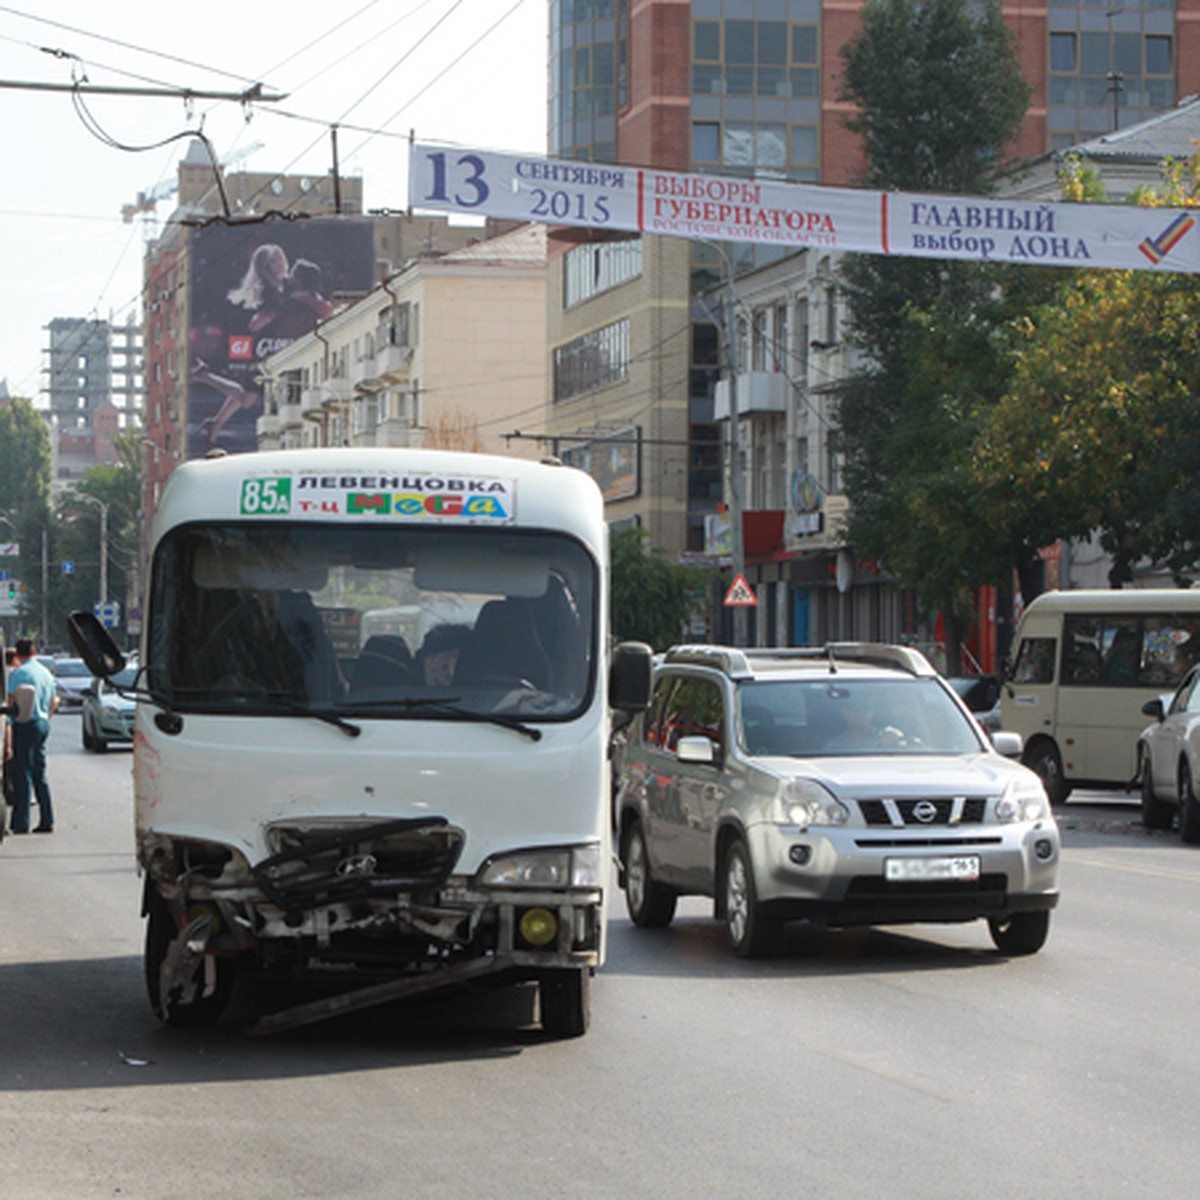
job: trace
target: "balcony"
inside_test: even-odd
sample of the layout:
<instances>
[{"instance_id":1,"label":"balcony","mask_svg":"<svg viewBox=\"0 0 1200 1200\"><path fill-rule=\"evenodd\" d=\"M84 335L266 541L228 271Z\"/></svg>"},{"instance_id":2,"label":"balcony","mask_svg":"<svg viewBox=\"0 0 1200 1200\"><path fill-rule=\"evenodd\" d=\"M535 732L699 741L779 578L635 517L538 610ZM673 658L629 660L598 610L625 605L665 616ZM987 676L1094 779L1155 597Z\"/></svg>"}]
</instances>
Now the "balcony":
<instances>
[{"instance_id":1,"label":"balcony","mask_svg":"<svg viewBox=\"0 0 1200 1200\"><path fill-rule=\"evenodd\" d=\"M390 383L401 382L409 378L415 349L409 345L384 345L378 346L374 362L375 372L385 384Z\"/></svg>"},{"instance_id":2,"label":"balcony","mask_svg":"<svg viewBox=\"0 0 1200 1200\"><path fill-rule=\"evenodd\" d=\"M329 378L320 384L317 389L318 401L321 406L337 406L348 402L353 397L354 389L350 380L343 378Z\"/></svg>"},{"instance_id":3,"label":"balcony","mask_svg":"<svg viewBox=\"0 0 1200 1200\"><path fill-rule=\"evenodd\" d=\"M791 386L787 377L780 372L751 371L739 373L736 378L737 405L739 415L744 416L760 413L786 413L788 406ZM728 379L722 379L717 384L714 395L714 421L728 420L730 416L730 388Z\"/></svg>"},{"instance_id":4,"label":"balcony","mask_svg":"<svg viewBox=\"0 0 1200 1200\"><path fill-rule=\"evenodd\" d=\"M381 391L387 386L387 382L381 377L380 360L378 355L369 358L365 357L355 362L351 370L351 382L355 391L361 393L371 393Z\"/></svg>"}]
</instances>

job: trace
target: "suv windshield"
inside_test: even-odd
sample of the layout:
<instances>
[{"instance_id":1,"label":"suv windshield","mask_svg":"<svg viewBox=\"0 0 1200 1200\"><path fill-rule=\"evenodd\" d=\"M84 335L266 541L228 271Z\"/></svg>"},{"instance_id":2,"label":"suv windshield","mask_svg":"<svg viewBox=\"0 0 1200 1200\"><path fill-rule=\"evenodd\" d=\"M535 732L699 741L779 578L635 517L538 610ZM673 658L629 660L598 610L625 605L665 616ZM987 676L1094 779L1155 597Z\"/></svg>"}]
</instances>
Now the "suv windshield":
<instances>
[{"instance_id":1,"label":"suv windshield","mask_svg":"<svg viewBox=\"0 0 1200 1200\"><path fill-rule=\"evenodd\" d=\"M500 714L526 720L566 718L586 707L594 685L596 564L580 544L562 535L471 529L229 524L181 527L166 535L156 554L146 685L171 707L183 711L273 714L316 712L402 719Z\"/></svg>"},{"instance_id":2,"label":"suv windshield","mask_svg":"<svg viewBox=\"0 0 1200 1200\"><path fill-rule=\"evenodd\" d=\"M803 757L838 756L887 753L902 754L960 754L980 751L982 745L973 726L938 680L929 678L855 679L840 675L815 680L746 682L739 686L743 744L749 754Z\"/></svg>"}]
</instances>

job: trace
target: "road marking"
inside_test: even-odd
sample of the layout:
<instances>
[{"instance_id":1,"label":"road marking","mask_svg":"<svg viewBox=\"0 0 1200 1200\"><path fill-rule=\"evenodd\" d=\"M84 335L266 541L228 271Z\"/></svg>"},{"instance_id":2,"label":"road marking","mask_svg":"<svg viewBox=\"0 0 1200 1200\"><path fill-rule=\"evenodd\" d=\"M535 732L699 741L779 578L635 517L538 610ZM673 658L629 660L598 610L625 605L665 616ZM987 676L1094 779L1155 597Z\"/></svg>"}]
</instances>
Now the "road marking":
<instances>
[{"instance_id":1,"label":"road marking","mask_svg":"<svg viewBox=\"0 0 1200 1200\"><path fill-rule=\"evenodd\" d=\"M1186 871L1167 868L1150 868L1123 864L1100 859L1092 859L1069 855L1064 858L1065 862L1101 868L1105 870L1116 871L1159 878L1172 879L1187 882L1200 883L1200 873L1193 871Z\"/></svg>"}]
</instances>

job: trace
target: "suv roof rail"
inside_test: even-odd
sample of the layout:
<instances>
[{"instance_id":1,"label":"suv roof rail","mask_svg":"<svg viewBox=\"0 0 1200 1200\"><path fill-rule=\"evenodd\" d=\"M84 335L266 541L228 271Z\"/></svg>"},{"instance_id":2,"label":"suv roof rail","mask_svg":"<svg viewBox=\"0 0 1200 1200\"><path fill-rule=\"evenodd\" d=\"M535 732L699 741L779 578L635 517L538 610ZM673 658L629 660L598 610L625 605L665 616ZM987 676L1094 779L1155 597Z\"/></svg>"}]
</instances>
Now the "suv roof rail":
<instances>
[{"instance_id":1,"label":"suv roof rail","mask_svg":"<svg viewBox=\"0 0 1200 1200\"><path fill-rule=\"evenodd\" d=\"M754 665L769 662L803 661L812 663L825 661L835 673L839 662L849 662L899 669L916 676L935 675L936 671L920 652L908 646L863 642L832 642L821 646L736 648L722 645L686 644L671 647L664 656L664 662L706 666L721 670L729 676L743 676L753 674Z\"/></svg>"}]
</instances>

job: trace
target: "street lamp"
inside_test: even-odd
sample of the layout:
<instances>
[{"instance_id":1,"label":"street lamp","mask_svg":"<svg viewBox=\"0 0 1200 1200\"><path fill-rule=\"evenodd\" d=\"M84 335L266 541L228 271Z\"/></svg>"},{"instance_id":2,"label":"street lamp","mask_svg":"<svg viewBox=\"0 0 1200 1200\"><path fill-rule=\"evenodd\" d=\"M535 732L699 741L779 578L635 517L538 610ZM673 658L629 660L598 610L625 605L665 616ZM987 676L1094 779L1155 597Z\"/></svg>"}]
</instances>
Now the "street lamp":
<instances>
[{"instance_id":1,"label":"street lamp","mask_svg":"<svg viewBox=\"0 0 1200 1200\"><path fill-rule=\"evenodd\" d=\"M108 507L107 503L87 493L81 492L73 492L74 498L83 500L96 504L100 510L100 529L99 533L100 547L100 556L99 601L101 606L107 603L108 581L107 569L108 563L108 544L107 529Z\"/></svg>"}]
</instances>

